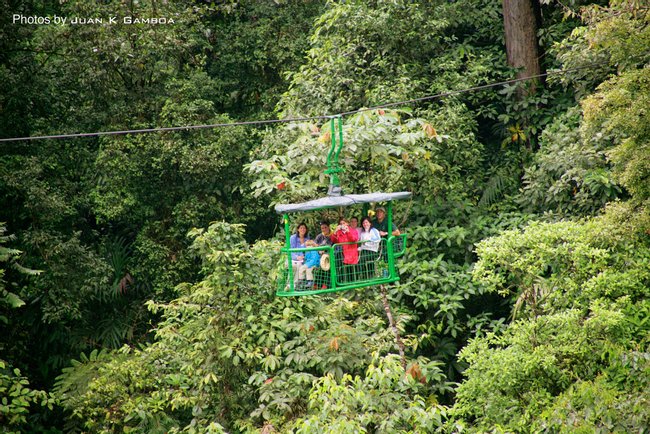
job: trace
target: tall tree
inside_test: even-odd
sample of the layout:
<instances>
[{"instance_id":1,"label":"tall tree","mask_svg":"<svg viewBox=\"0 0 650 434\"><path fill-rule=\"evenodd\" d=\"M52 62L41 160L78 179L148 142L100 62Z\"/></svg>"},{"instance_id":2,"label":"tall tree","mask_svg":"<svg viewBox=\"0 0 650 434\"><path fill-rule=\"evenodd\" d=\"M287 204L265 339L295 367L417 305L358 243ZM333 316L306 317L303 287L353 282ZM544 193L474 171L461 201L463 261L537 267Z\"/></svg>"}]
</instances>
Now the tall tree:
<instances>
[{"instance_id":1,"label":"tall tree","mask_svg":"<svg viewBox=\"0 0 650 434\"><path fill-rule=\"evenodd\" d=\"M518 70L517 78L537 76L541 74L540 50L537 38L537 32L541 19L538 0L503 0L504 31L508 65ZM528 91L533 94L536 87L534 82Z\"/></svg>"}]
</instances>

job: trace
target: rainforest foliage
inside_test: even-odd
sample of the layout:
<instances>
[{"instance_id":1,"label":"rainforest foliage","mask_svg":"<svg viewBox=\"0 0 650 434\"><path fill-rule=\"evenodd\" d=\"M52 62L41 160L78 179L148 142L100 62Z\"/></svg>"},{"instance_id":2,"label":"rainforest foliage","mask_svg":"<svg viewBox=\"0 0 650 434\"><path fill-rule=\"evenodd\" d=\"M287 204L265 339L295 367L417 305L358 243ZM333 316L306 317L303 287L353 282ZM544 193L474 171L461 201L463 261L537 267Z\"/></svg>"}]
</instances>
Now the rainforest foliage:
<instances>
[{"instance_id":1,"label":"rainforest foliage","mask_svg":"<svg viewBox=\"0 0 650 434\"><path fill-rule=\"evenodd\" d=\"M0 94L0 138L301 118L309 120L132 134L0 142L0 431L44 433L202 433L649 432L650 409L650 13L644 0L535 0L543 78L512 82L517 73L507 62L501 0L368 1L173 1L31 2L0 0ZM411 191L414 199L395 204L395 220L408 236L408 251L398 263L401 281L386 289L390 307L405 346L405 369L377 287L328 296L285 298L275 297L283 237L272 205L315 198L327 192L326 159L332 132L325 117L345 113L340 179L345 192ZM28 24L28 17L104 18L92 24ZM314 237L319 219L361 212L360 208L303 214ZM161 17L174 23L126 23L122 17Z\"/></svg>"}]
</instances>

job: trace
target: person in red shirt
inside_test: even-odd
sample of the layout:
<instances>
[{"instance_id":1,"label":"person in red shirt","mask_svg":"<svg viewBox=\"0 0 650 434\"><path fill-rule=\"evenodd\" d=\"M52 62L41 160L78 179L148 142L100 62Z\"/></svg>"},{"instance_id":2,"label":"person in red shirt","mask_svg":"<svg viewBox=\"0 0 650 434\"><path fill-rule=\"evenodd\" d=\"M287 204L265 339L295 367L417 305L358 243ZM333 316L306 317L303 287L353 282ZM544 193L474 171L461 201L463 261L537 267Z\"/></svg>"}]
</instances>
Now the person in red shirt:
<instances>
[{"instance_id":1,"label":"person in red shirt","mask_svg":"<svg viewBox=\"0 0 650 434\"><path fill-rule=\"evenodd\" d=\"M337 246L337 250L342 248L342 260L339 252L335 253L336 258L337 276L337 281L344 282L355 281L358 273L357 266L359 260L358 245L359 236L356 230L350 228L345 218L340 218L336 231L330 236L331 242L337 244L344 244L341 246Z\"/></svg>"},{"instance_id":2,"label":"person in red shirt","mask_svg":"<svg viewBox=\"0 0 650 434\"><path fill-rule=\"evenodd\" d=\"M331 241L334 243L354 243L352 244L345 244L342 246L343 254L343 264L348 265L353 265L358 263L359 258L358 249L358 244L353 244L359 240L359 236L356 230L350 228L345 218L341 218L336 231L331 236Z\"/></svg>"}]
</instances>

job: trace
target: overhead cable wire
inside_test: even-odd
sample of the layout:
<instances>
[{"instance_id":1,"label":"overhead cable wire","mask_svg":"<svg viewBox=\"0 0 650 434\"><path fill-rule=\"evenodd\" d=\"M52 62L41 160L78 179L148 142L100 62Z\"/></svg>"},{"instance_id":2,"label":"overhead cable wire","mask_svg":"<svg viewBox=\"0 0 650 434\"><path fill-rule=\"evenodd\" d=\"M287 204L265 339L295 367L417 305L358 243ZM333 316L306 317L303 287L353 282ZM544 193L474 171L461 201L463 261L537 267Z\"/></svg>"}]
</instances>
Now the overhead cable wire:
<instances>
[{"instance_id":1,"label":"overhead cable wire","mask_svg":"<svg viewBox=\"0 0 650 434\"><path fill-rule=\"evenodd\" d=\"M108 131L85 133L75 133L51 135L22 137L20 138L6 138L0 139L0 142L5 142L29 140L58 139L102 136L136 134L162 132L190 130L203 129L238 126L280 123L300 122L318 119L328 119L332 116L316 116L312 117L291 118L283 119L264 120L252 121L243 121L228 123L224 123L197 125L182 126L174 127L161 127L140 129Z\"/></svg>"},{"instance_id":2,"label":"overhead cable wire","mask_svg":"<svg viewBox=\"0 0 650 434\"><path fill-rule=\"evenodd\" d=\"M150 133L218 128L227 127L261 125L301 122L353 115L362 112L422 102L460 94L483 90L499 86L503 86L519 82L537 79L551 75L564 74L578 70L596 66L603 63L598 63L578 67L547 72L537 75L512 79L463 89L444 92L436 94L402 101L392 102L331 115L325 115L265 120L241 121L236 122L168 127L162 127L139 129L108 131L84 133L76 133L9 138L0 138L0 142L33 141L37 140L75 138L122 135Z\"/></svg>"},{"instance_id":3,"label":"overhead cable wire","mask_svg":"<svg viewBox=\"0 0 650 434\"><path fill-rule=\"evenodd\" d=\"M519 78L483 85L476 86L459 90L456 90L444 92L433 95L390 103L381 104L381 105L344 112L333 116L347 116L361 112L374 110L421 102L466 93L487 89L503 85L507 85L523 81L533 80L539 78L562 73L573 72L573 71L595 66L601 64L599 63L562 70L553 71L531 76Z\"/></svg>"}]
</instances>

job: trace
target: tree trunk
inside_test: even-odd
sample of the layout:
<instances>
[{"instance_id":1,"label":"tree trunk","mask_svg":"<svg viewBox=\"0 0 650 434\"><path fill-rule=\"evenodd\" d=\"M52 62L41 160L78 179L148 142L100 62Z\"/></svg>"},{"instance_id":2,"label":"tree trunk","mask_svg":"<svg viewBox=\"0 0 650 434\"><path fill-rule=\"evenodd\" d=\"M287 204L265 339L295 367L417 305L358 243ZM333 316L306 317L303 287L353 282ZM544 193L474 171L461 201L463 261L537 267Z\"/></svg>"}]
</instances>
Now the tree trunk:
<instances>
[{"instance_id":1,"label":"tree trunk","mask_svg":"<svg viewBox=\"0 0 650 434\"><path fill-rule=\"evenodd\" d=\"M393 318L392 312L388 300L385 285L380 285L380 288L385 311L389 322L389 325L393 331L400 356L402 366L405 372L407 370L405 352L405 347L400 335L399 331Z\"/></svg>"},{"instance_id":2,"label":"tree trunk","mask_svg":"<svg viewBox=\"0 0 650 434\"><path fill-rule=\"evenodd\" d=\"M540 58L540 50L537 39L537 32L541 19L540 10L538 0L503 0L503 7L505 40L508 65L518 69L516 78L523 78L541 75ZM534 93L539 80L535 79L530 85L529 92ZM519 93L520 97L524 97L525 93Z\"/></svg>"}]
</instances>

